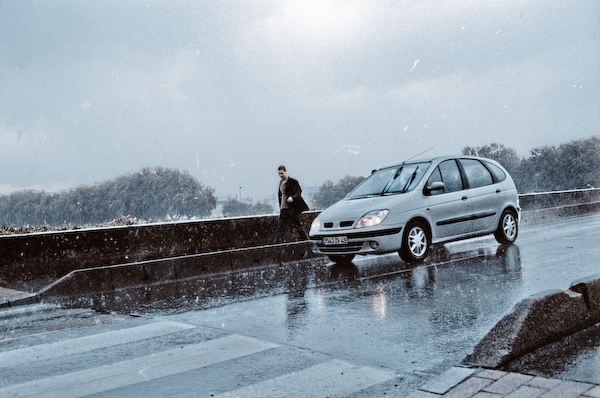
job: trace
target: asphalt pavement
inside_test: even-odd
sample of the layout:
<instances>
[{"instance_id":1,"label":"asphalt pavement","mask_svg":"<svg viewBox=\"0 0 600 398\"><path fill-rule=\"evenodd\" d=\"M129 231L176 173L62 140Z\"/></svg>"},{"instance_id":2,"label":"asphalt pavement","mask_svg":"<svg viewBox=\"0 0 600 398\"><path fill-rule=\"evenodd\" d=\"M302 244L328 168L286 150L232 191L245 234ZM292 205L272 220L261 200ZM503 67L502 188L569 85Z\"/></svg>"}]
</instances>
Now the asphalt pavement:
<instances>
[{"instance_id":1,"label":"asphalt pavement","mask_svg":"<svg viewBox=\"0 0 600 398\"><path fill-rule=\"evenodd\" d=\"M406 267L393 256L356 261L352 267L338 267L325 261L288 264L225 276L191 280L189 286L165 287L179 301L155 302L151 286L125 292L112 303L129 299L139 304L138 310L122 313L52 307L51 303L42 304L44 310L25 311L34 305L1 309L0 362L5 375L0 385L0 397L27 387L46 395L47 388L55 388L57 396L66 397L74 379L93 386L88 392L97 396L137 395L143 396L160 390L166 379L174 395L209 395L236 396L259 396L268 388L281 393L283 385L297 390L310 385L315 396L345 396L478 397L600 397L600 340L597 326L540 349L499 370L460 367L464 352L522 297L549 288L566 289L572 280L599 272L594 234L600 224L600 214L525 227L514 249L506 252L486 239L455 244L428 263L415 268ZM28 293L7 289L0 289L0 302ZM51 316L68 321L55 323L54 329L42 331ZM98 381L113 375L122 382L105 385ZM201 390L193 380L204 380L208 386ZM222 353L209 363L204 361L215 353ZM328 385L348 386L338 391ZM394 388L408 382L403 389Z\"/></svg>"}]
</instances>

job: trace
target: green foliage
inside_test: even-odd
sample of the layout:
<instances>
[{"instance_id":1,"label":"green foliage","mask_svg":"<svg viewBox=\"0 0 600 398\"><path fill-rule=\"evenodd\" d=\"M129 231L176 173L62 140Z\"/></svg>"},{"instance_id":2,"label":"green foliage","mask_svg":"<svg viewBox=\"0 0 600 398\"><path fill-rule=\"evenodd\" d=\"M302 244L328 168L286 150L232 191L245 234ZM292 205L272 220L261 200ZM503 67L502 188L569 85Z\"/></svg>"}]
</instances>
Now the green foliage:
<instances>
[{"instance_id":1,"label":"green foliage","mask_svg":"<svg viewBox=\"0 0 600 398\"><path fill-rule=\"evenodd\" d=\"M508 148L501 144L493 143L488 146L479 147L475 148L471 147L465 147L462 152L464 155L486 157L495 160L505 167L508 172L512 175L519 168L521 161L517 153L514 149Z\"/></svg>"},{"instance_id":2,"label":"green foliage","mask_svg":"<svg viewBox=\"0 0 600 398\"><path fill-rule=\"evenodd\" d=\"M124 217L137 219L174 220L184 217L208 217L216 206L216 197L212 188L205 187L188 173L160 167L144 169L137 173L123 176L116 179L91 186L84 186L54 194L29 190L21 191L8 195L0 196L0 219L3 223L13 225L39 225L46 224L56 226L73 223L78 225L103 223Z\"/></svg>"},{"instance_id":3,"label":"green foliage","mask_svg":"<svg viewBox=\"0 0 600 398\"><path fill-rule=\"evenodd\" d=\"M364 180L364 177L355 177L347 176L343 178L335 185L332 181L327 181L320 187L318 192L313 196L312 202L316 208L324 209L341 200L360 183Z\"/></svg>"},{"instance_id":4,"label":"green foliage","mask_svg":"<svg viewBox=\"0 0 600 398\"><path fill-rule=\"evenodd\" d=\"M600 136L593 136L589 139L575 140L556 147L552 146L543 146L531 150L528 158L519 159L514 150L497 144L476 148L466 147L462 152L466 155L483 156L496 160L506 168L513 178L520 193L581 189L593 187L600 187Z\"/></svg>"},{"instance_id":5,"label":"green foliage","mask_svg":"<svg viewBox=\"0 0 600 398\"><path fill-rule=\"evenodd\" d=\"M273 207L265 201L264 203L259 202L255 204L248 203L239 201L236 199L229 198L223 206L222 211L225 216L241 216L252 215L271 214L275 213Z\"/></svg>"}]
</instances>

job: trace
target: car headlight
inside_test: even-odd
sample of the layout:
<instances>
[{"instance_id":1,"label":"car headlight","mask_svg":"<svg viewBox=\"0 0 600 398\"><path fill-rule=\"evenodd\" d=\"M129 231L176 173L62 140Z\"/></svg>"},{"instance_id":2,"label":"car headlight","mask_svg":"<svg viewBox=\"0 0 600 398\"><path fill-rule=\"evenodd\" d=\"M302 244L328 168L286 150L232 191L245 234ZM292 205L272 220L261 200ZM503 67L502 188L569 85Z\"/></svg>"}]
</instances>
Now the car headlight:
<instances>
[{"instance_id":1,"label":"car headlight","mask_svg":"<svg viewBox=\"0 0 600 398\"><path fill-rule=\"evenodd\" d=\"M319 220L318 219L314 219L316 220L313 220L312 225L311 223L310 234L311 234L315 233L320 230L320 225L321 225Z\"/></svg>"},{"instance_id":2,"label":"car headlight","mask_svg":"<svg viewBox=\"0 0 600 398\"><path fill-rule=\"evenodd\" d=\"M372 227L381 224L386 217L389 213L389 210L375 210L377 211L372 211L364 215L357 223L355 228Z\"/></svg>"}]
</instances>

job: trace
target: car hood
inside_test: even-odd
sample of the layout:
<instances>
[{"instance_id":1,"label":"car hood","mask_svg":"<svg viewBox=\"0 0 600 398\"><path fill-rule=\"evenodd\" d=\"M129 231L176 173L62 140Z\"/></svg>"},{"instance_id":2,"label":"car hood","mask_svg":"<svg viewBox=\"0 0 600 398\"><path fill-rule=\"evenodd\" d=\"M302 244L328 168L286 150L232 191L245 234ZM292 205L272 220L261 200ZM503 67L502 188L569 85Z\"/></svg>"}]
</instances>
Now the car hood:
<instances>
[{"instance_id":1,"label":"car hood","mask_svg":"<svg viewBox=\"0 0 600 398\"><path fill-rule=\"evenodd\" d=\"M319 219L323 222L355 221L370 211L378 210L389 209L392 204L405 199L407 194L397 194L399 195L381 196L358 199L346 200L346 199L336 203L322 212L319 216Z\"/></svg>"}]
</instances>

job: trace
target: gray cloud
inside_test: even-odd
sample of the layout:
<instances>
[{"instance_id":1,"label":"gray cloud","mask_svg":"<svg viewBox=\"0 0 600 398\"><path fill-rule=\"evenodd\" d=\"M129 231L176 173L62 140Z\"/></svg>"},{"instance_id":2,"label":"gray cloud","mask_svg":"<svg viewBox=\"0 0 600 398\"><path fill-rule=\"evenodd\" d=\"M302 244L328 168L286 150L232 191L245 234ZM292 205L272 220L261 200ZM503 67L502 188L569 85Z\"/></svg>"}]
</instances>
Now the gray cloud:
<instances>
[{"instance_id":1,"label":"gray cloud","mask_svg":"<svg viewBox=\"0 0 600 398\"><path fill-rule=\"evenodd\" d=\"M427 155L460 152L463 147L500 142L519 151L524 157L533 146L550 145L599 134L600 52L597 35L600 5L594 1L548 3L513 1L360 2L356 1L149 1L60 2L3 0L0 4L0 140L0 154L6 161L0 175L0 188L5 191L29 187L53 189L94 183L156 165L186 170L217 191L218 196L236 195L241 185L245 194L259 200L272 196L277 183L276 167L283 163L304 186L352 175L366 175L371 169L400 161L435 146Z\"/></svg>"}]
</instances>

